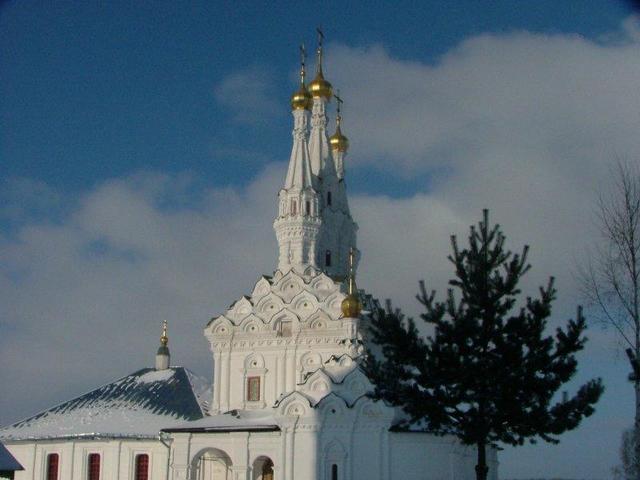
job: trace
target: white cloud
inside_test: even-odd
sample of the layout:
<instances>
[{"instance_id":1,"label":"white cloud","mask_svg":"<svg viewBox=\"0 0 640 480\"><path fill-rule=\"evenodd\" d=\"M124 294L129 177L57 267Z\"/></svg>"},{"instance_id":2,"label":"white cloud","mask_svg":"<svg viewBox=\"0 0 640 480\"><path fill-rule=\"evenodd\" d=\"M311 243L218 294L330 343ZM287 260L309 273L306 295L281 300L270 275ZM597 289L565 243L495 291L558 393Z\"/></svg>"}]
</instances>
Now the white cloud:
<instances>
[{"instance_id":1,"label":"white cloud","mask_svg":"<svg viewBox=\"0 0 640 480\"><path fill-rule=\"evenodd\" d=\"M637 87L640 65L637 61L640 46L628 27L620 35L626 35L624 42L597 43L576 35L547 35L522 32L500 35L482 35L468 39L432 65L396 60L381 46L357 49L342 45L334 45L327 54L332 74L330 80L341 89L345 103L344 116L345 130L352 140L353 162L359 165L370 163L395 170L402 167L410 173L444 165L464 170L501 152L512 156L512 161L533 161L578 174L586 164L590 167L600 164L602 155L613 151L640 152L640 142L636 135L640 97Z\"/></svg>"},{"instance_id":2,"label":"white cloud","mask_svg":"<svg viewBox=\"0 0 640 480\"><path fill-rule=\"evenodd\" d=\"M266 125L268 117L281 106L275 102L273 73L267 67L254 65L243 70L229 74L214 88L214 94L217 101L231 111L235 122L253 126Z\"/></svg>"}]
</instances>

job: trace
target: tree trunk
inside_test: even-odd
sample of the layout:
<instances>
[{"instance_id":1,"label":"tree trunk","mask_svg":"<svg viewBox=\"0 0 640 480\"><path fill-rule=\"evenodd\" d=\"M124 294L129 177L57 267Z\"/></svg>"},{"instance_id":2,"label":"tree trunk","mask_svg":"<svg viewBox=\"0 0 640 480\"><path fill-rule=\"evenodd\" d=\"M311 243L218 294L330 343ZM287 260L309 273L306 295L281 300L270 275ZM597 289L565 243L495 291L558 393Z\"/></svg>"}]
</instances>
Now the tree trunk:
<instances>
[{"instance_id":1,"label":"tree trunk","mask_svg":"<svg viewBox=\"0 0 640 480\"><path fill-rule=\"evenodd\" d=\"M476 480L487 480L488 474L488 467L486 461L486 443L477 443L477 465L475 466L476 476Z\"/></svg>"},{"instance_id":2,"label":"tree trunk","mask_svg":"<svg viewBox=\"0 0 640 480\"><path fill-rule=\"evenodd\" d=\"M633 476L636 480L640 480L640 379L636 379L634 382L635 396L635 418L633 435L634 457L632 464L633 468Z\"/></svg>"}]
</instances>

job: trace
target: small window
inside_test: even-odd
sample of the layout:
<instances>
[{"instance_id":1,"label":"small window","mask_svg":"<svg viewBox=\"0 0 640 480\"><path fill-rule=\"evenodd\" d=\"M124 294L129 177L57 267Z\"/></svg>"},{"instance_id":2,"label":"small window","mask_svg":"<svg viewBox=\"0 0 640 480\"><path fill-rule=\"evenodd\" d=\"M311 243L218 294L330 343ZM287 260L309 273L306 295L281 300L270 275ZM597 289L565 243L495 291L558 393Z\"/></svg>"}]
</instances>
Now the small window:
<instances>
[{"instance_id":1,"label":"small window","mask_svg":"<svg viewBox=\"0 0 640 480\"><path fill-rule=\"evenodd\" d=\"M332 195L330 191L328 192L327 193L327 205L331 206L332 204Z\"/></svg>"},{"instance_id":2,"label":"small window","mask_svg":"<svg viewBox=\"0 0 640 480\"><path fill-rule=\"evenodd\" d=\"M291 337L292 335L292 325L291 321L281 321L279 325L279 336L284 337Z\"/></svg>"},{"instance_id":3,"label":"small window","mask_svg":"<svg viewBox=\"0 0 640 480\"><path fill-rule=\"evenodd\" d=\"M58 480L59 460L59 455L55 453L47 455L47 461L46 480Z\"/></svg>"},{"instance_id":4,"label":"small window","mask_svg":"<svg viewBox=\"0 0 640 480\"><path fill-rule=\"evenodd\" d=\"M292 215L296 215L297 213L297 202L294 200L292 200L291 205L291 213Z\"/></svg>"},{"instance_id":5,"label":"small window","mask_svg":"<svg viewBox=\"0 0 640 480\"><path fill-rule=\"evenodd\" d=\"M93 453L88 456L88 480L100 480L100 454Z\"/></svg>"},{"instance_id":6,"label":"small window","mask_svg":"<svg viewBox=\"0 0 640 480\"><path fill-rule=\"evenodd\" d=\"M255 376L253 377L247 377L247 401L260 401L260 377Z\"/></svg>"},{"instance_id":7,"label":"small window","mask_svg":"<svg viewBox=\"0 0 640 480\"><path fill-rule=\"evenodd\" d=\"M135 480L149 480L148 469L149 471L149 456L146 454L140 454L136 456L135 469Z\"/></svg>"},{"instance_id":8,"label":"small window","mask_svg":"<svg viewBox=\"0 0 640 480\"><path fill-rule=\"evenodd\" d=\"M331 251L329 250L328 249L325 253L325 265L326 267L330 267L331 265Z\"/></svg>"},{"instance_id":9,"label":"small window","mask_svg":"<svg viewBox=\"0 0 640 480\"><path fill-rule=\"evenodd\" d=\"M333 464L331 468L331 480L338 480L338 468L337 464Z\"/></svg>"},{"instance_id":10,"label":"small window","mask_svg":"<svg viewBox=\"0 0 640 480\"><path fill-rule=\"evenodd\" d=\"M310 201L306 201L305 206L305 212L308 217L311 213L311 208Z\"/></svg>"}]
</instances>

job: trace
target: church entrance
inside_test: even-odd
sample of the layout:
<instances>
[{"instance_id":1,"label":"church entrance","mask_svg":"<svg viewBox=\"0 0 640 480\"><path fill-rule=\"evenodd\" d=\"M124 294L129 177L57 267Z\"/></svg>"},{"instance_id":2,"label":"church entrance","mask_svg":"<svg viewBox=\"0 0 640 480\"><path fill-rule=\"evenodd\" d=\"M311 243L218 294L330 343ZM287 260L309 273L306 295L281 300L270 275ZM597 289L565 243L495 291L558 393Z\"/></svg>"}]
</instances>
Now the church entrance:
<instances>
[{"instance_id":1,"label":"church entrance","mask_svg":"<svg viewBox=\"0 0 640 480\"><path fill-rule=\"evenodd\" d=\"M231 469L232 463L228 455L223 451L216 449L208 449L199 453L194 459L192 466L192 471L191 480L232 480L232 473Z\"/></svg>"},{"instance_id":2,"label":"church entrance","mask_svg":"<svg viewBox=\"0 0 640 480\"><path fill-rule=\"evenodd\" d=\"M271 459L265 456L261 456L256 459L253 463L252 468L252 480L274 480L274 465Z\"/></svg>"}]
</instances>

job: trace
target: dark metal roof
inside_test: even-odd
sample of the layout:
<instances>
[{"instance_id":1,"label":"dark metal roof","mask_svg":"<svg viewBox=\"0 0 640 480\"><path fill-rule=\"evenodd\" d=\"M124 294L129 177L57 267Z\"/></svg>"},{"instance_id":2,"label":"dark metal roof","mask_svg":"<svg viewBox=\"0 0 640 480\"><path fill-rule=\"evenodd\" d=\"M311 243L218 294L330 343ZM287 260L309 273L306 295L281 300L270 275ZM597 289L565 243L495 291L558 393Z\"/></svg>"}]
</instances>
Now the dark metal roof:
<instances>
[{"instance_id":1,"label":"dark metal roof","mask_svg":"<svg viewBox=\"0 0 640 480\"><path fill-rule=\"evenodd\" d=\"M129 436L136 435L144 436L157 434L160 428L203 418L204 410L202 398L209 385L182 367L171 367L166 370L142 369L108 384L0 430L0 437L7 439L40 438L58 438L71 436L100 435Z\"/></svg>"}]
</instances>

